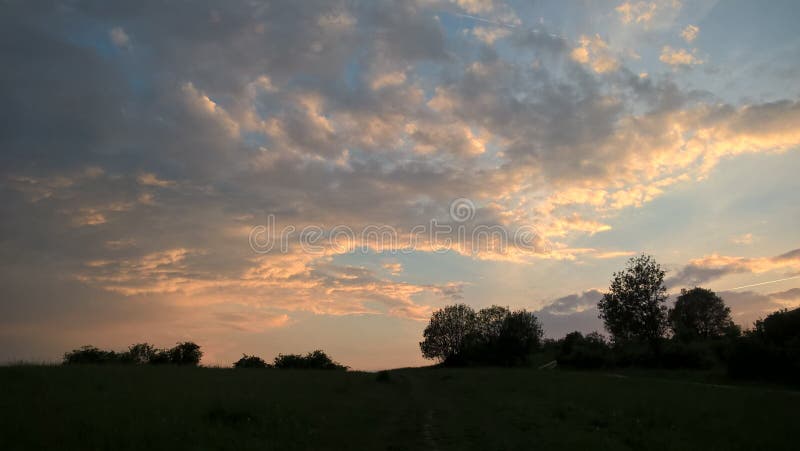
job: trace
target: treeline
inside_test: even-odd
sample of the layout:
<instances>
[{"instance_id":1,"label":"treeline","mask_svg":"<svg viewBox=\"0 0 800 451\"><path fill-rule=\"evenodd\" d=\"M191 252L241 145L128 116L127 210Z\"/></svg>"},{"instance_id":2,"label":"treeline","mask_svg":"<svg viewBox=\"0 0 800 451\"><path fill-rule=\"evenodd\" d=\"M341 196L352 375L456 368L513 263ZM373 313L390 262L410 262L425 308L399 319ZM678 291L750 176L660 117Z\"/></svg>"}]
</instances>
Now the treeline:
<instances>
[{"instance_id":1,"label":"treeline","mask_svg":"<svg viewBox=\"0 0 800 451\"><path fill-rule=\"evenodd\" d=\"M88 345L64 354L63 363L67 365L72 364L170 364L186 366L197 366L203 354L199 345L192 342L182 342L171 348L156 348L148 343L140 343L129 346L127 351L119 352L104 350Z\"/></svg>"},{"instance_id":2,"label":"treeline","mask_svg":"<svg viewBox=\"0 0 800 451\"><path fill-rule=\"evenodd\" d=\"M596 332L585 335L575 331L558 340L542 340L542 331L536 316L524 310L512 312L506 308L494 306L475 312L467 305L454 305L435 312L424 332L424 341L419 343L424 357L438 360L445 365L525 365L535 356L539 358L550 356L561 366L576 368L641 367L650 368L683 368L700 369L723 368L733 377L794 382L800 382L800 309L778 311L755 323L754 328L743 331L732 321L729 308L715 292L701 287L683 290L671 308L667 304L668 296L664 281L665 272L651 256L643 255L631 258L623 270L614 274L608 290L598 304L599 315L610 338Z\"/></svg>"},{"instance_id":3,"label":"treeline","mask_svg":"<svg viewBox=\"0 0 800 451\"><path fill-rule=\"evenodd\" d=\"M84 346L64 354L63 361L64 365L89 364L157 365L168 364L187 366L198 366L203 354L199 345L192 342L181 342L171 348L157 348L148 343L139 343L129 346L127 350L122 352L103 350L93 346ZM334 361L323 350L315 350L305 355L295 354L278 354L271 365L258 356L244 354L242 358L232 364L234 368L257 368L302 369L347 370L348 367Z\"/></svg>"}]
</instances>

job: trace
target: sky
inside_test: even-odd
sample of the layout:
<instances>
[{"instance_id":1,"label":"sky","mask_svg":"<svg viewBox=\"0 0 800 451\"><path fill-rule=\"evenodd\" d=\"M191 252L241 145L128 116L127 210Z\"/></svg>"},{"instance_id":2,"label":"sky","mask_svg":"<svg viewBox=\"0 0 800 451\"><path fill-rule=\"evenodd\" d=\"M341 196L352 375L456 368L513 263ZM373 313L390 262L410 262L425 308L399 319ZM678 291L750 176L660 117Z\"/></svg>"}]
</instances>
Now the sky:
<instances>
[{"instance_id":1,"label":"sky","mask_svg":"<svg viewBox=\"0 0 800 451\"><path fill-rule=\"evenodd\" d=\"M664 266L670 294L699 285L717 291L731 308L734 320L745 327L774 310L800 306L800 43L800 3L793 1L502 1L498 0L318 1L2 1L0 12L0 361L58 361L64 352L88 344L117 351L142 340L164 347L189 339L202 345L206 365L229 365L244 353L265 357L322 349L351 368L368 370L426 364L417 345L432 310L463 302L477 309L494 304L536 312L547 336L557 338L572 330L603 331L595 306L612 277L633 254L648 253Z\"/></svg>"}]
</instances>

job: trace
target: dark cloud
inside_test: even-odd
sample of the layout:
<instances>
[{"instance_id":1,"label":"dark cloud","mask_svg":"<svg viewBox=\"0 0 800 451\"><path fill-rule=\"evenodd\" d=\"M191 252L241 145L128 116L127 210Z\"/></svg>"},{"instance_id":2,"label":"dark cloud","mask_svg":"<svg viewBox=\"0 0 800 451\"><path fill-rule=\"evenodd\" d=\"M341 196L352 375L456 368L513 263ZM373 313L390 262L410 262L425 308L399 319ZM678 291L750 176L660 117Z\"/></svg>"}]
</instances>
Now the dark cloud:
<instances>
[{"instance_id":1,"label":"dark cloud","mask_svg":"<svg viewBox=\"0 0 800 451\"><path fill-rule=\"evenodd\" d=\"M752 258L714 255L693 260L666 281L667 287L695 286L712 281L731 274L754 273L762 273L770 271L789 271L788 274L794 275L800 267L800 249L795 249L774 257L762 257Z\"/></svg>"}]
</instances>

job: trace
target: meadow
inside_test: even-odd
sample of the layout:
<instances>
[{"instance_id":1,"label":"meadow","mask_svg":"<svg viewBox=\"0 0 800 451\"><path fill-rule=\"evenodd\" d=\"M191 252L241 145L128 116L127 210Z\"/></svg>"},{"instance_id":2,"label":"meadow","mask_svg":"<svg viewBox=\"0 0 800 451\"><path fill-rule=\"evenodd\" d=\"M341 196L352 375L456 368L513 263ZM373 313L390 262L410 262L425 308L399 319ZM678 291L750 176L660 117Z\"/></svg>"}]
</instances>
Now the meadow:
<instances>
[{"instance_id":1,"label":"meadow","mask_svg":"<svg viewBox=\"0 0 800 451\"><path fill-rule=\"evenodd\" d=\"M800 392L775 387L708 383L702 378L653 376L642 373L547 371L524 368L436 368L402 369L376 373L333 371L205 368L166 366L0 366L0 449L217 450L520 450L524 449L633 450L710 450L797 449L796 424Z\"/></svg>"}]
</instances>

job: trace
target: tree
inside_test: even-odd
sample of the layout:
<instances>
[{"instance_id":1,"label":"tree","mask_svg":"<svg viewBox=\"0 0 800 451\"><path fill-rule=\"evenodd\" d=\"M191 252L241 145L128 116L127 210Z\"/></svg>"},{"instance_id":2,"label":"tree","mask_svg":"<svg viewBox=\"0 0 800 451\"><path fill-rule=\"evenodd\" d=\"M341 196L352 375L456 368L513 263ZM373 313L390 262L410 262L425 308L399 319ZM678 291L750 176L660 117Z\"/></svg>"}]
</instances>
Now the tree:
<instances>
[{"instance_id":1,"label":"tree","mask_svg":"<svg viewBox=\"0 0 800 451\"><path fill-rule=\"evenodd\" d=\"M533 350L540 346L543 332L536 316L524 310L512 311L505 307L493 306L482 309L476 314L470 307L462 304L447 307L434 313L424 332L424 340L420 345L424 357L439 360L447 365L466 364L487 364L514 365L525 361Z\"/></svg>"},{"instance_id":2,"label":"tree","mask_svg":"<svg viewBox=\"0 0 800 451\"><path fill-rule=\"evenodd\" d=\"M169 358L169 362L173 364L191 366L197 366L199 363L203 353L200 349L200 346L192 342L181 342L168 351Z\"/></svg>"},{"instance_id":3,"label":"tree","mask_svg":"<svg viewBox=\"0 0 800 451\"><path fill-rule=\"evenodd\" d=\"M489 348L494 352L494 360L504 365L514 365L525 361L532 352L540 347L543 334L543 330L535 315L525 310L518 310L507 314L503 320L499 335L495 344Z\"/></svg>"},{"instance_id":4,"label":"tree","mask_svg":"<svg viewBox=\"0 0 800 451\"><path fill-rule=\"evenodd\" d=\"M609 346L603 336L595 332L590 333L585 336L577 331L569 333L562 339L558 341L558 345L556 359L560 365L578 368L596 368L611 364L611 358Z\"/></svg>"},{"instance_id":5,"label":"tree","mask_svg":"<svg viewBox=\"0 0 800 451\"><path fill-rule=\"evenodd\" d=\"M800 348L800 308L796 308L792 310L782 309L769 314L766 318L757 320L752 334L761 339L767 342L781 346L787 343L793 343L796 347Z\"/></svg>"},{"instance_id":6,"label":"tree","mask_svg":"<svg viewBox=\"0 0 800 451\"><path fill-rule=\"evenodd\" d=\"M692 341L698 339L705 339L721 337L729 332L733 326L730 313L730 308L726 306L723 300L712 291L704 288L696 287L690 290L683 289L674 306L669 312L668 319L676 338L685 341Z\"/></svg>"},{"instance_id":7,"label":"tree","mask_svg":"<svg viewBox=\"0 0 800 451\"><path fill-rule=\"evenodd\" d=\"M234 368L266 368L271 367L262 358L253 355L251 356L244 354L243 353L243 357L233 364Z\"/></svg>"},{"instance_id":8,"label":"tree","mask_svg":"<svg viewBox=\"0 0 800 451\"><path fill-rule=\"evenodd\" d=\"M622 271L614 273L608 292L604 294L598 305L600 312L599 316L604 322L606 328L615 342L636 341L648 341L652 343L663 336L667 328L667 308L665 304L667 295L663 281L665 274L660 265L650 256L643 254L629 260L626 268Z\"/></svg>"},{"instance_id":9,"label":"tree","mask_svg":"<svg viewBox=\"0 0 800 451\"><path fill-rule=\"evenodd\" d=\"M437 359L441 362L451 364L462 363L466 339L476 332L477 316L472 308L464 304L457 304L435 311L432 315L429 323L423 333L424 340L419 344L424 357L430 359Z\"/></svg>"},{"instance_id":10,"label":"tree","mask_svg":"<svg viewBox=\"0 0 800 451\"><path fill-rule=\"evenodd\" d=\"M492 305L492 306L484 308L478 311L476 318L477 323L477 331L484 339L489 340L495 339L499 337L506 319L510 313L510 310L506 307Z\"/></svg>"}]
</instances>

